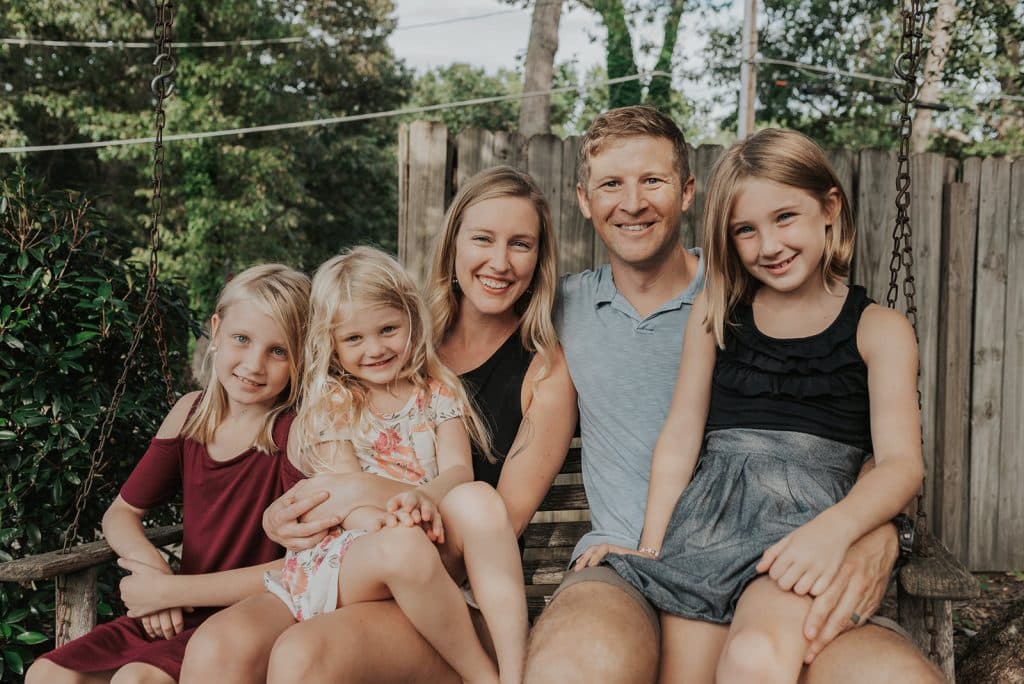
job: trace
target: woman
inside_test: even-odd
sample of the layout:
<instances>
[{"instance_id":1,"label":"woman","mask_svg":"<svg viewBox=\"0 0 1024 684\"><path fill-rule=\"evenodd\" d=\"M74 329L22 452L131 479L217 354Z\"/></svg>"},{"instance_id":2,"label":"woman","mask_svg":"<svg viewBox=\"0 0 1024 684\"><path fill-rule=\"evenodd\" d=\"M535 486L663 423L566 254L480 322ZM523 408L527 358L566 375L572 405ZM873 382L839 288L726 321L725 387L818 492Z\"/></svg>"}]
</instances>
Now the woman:
<instances>
[{"instance_id":1,"label":"woman","mask_svg":"<svg viewBox=\"0 0 1024 684\"><path fill-rule=\"evenodd\" d=\"M474 452L475 482L455 489L443 500L441 510L447 538L445 554L458 574L461 556L485 548L496 535L521 534L561 467L576 423L575 394L549 317L555 299L556 259L550 212L541 192L530 177L506 166L484 171L464 183L448 211L444 232L439 236L427 289L441 359L460 375L490 427L496 464ZM192 639L181 681L259 682L320 681L369 682L459 682L454 672L416 631L392 600L351 605L292 627L263 619L265 596L255 596L216 616ZM293 549L313 545L336 520L329 518L298 524L297 518L326 500L326 493L307 491L300 486L271 506L263 520L271 538ZM394 483L352 478L338 483L375 499L391 494ZM490 647L486 628L477 620L483 642ZM235 620L246 621L247 630L230 629Z\"/></svg>"}]
</instances>

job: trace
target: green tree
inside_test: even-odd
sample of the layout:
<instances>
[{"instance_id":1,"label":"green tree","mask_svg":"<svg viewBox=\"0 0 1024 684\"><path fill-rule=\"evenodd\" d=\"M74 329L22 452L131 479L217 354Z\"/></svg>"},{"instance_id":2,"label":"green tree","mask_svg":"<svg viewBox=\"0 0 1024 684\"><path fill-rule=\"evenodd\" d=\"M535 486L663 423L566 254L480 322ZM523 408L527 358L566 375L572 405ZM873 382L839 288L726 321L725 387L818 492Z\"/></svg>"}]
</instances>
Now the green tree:
<instances>
[{"instance_id":1,"label":"green tree","mask_svg":"<svg viewBox=\"0 0 1024 684\"><path fill-rule=\"evenodd\" d=\"M395 248L397 192L393 120L381 120L167 144L165 182L168 270L187 279L193 306L207 312L226 276L259 261L281 260L309 270L348 243L373 242ZM411 77L385 44L393 26L393 3L387 0L332 0L312 4L295 0L226 0L222 2L179 5L174 38L185 41L302 37L301 44L178 49L177 92L167 103L168 132L204 131L397 109L408 99ZM13 123L3 142L53 142L144 136L152 133L151 96L148 91L154 51L11 47L4 49L1 89L8 90L0 120ZM29 156L23 161L52 187L66 186L108 195L98 200L113 229L138 239L149 213L143 190L148 186L150 150L145 145ZM58 39L137 39L153 34L150 4L85 5L67 0L15 0L0 12L0 26L5 34Z\"/></svg>"}]
</instances>

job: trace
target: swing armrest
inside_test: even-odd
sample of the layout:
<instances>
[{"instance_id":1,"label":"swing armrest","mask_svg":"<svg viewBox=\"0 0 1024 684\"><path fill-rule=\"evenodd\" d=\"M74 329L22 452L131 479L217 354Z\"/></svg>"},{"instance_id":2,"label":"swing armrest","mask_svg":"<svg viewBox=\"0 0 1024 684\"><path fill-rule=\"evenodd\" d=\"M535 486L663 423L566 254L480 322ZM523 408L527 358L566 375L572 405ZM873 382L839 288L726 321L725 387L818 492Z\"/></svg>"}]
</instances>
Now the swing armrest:
<instances>
[{"instance_id":1,"label":"swing armrest","mask_svg":"<svg viewBox=\"0 0 1024 684\"><path fill-rule=\"evenodd\" d=\"M30 556L0 564L0 581L26 583L75 573L115 559L117 555L104 540L78 545L66 553L58 550L34 556ZM172 525L155 528L147 528L145 532L147 539L156 546L163 546L180 542L182 537L182 525Z\"/></svg>"},{"instance_id":2,"label":"swing armrest","mask_svg":"<svg viewBox=\"0 0 1024 684\"><path fill-rule=\"evenodd\" d=\"M950 600L957 600L977 597L981 591L977 581L961 562L955 558L942 542L929 532L924 532L912 559L899 570L899 581L902 588L909 595L922 598Z\"/></svg>"}]
</instances>

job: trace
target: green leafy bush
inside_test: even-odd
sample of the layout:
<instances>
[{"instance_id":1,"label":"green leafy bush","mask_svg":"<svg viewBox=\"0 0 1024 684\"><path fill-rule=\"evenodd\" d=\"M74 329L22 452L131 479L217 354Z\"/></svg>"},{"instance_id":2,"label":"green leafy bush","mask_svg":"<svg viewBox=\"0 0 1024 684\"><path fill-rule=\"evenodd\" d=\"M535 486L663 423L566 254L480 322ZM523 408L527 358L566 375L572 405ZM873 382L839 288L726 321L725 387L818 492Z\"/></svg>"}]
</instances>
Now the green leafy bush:
<instances>
[{"instance_id":1,"label":"green leafy bush","mask_svg":"<svg viewBox=\"0 0 1024 684\"><path fill-rule=\"evenodd\" d=\"M0 561L61 548L64 532L74 518L76 497L86 481L101 422L126 359L134 329L144 305L147 264L118 260L114 255L127 253L123 245L115 245L103 218L83 196L42 194L20 172L0 182L0 473ZM75 542L95 539L101 517L167 412L159 354L152 329L147 329L139 346L122 401L77 529ZM53 646L53 582L39 583L34 587L0 584L0 681L18 681L33 656ZM187 377L184 352L191 323L183 287L163 280L158 289L173 377ZM100 571L100 614L110 616L117 580L113 567Z\"/></svg>"}]
</instances>

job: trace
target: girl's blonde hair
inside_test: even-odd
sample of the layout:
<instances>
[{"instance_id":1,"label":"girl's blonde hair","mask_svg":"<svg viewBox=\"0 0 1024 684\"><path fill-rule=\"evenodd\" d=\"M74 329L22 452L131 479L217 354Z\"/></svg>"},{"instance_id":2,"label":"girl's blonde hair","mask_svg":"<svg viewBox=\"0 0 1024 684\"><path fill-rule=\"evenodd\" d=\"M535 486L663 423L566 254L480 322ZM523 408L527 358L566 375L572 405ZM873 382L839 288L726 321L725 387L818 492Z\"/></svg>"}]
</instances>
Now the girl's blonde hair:
<instances>
[{"instance_id":1,"label":"girl's blonde hair","mask_svg":"<svg viewBox=\"0 0 1024 684\"><path fill-rule=\"evenodd\" d=\"M557 286L557 255L550 209L542 191L531 176L507 166L497 166L480 172L463 183L447 211L444 230L437 238L427 290L427 299L434 324L433 343L439 347L458 318L459 298L455 277L456 240L466 209L486 200L506 197L526 199L532 203L539 220L538 261L529 289L515 305L521 318L520 333L523 347L542 358L539 379L546 375L557 338L551 318Z\"/></svg>"},{"instance_id":2,"label":"girl's blonde hair","mask_svg":"<svg viewBox=\"0 0 1024 684\"><path fill-rule=\"evenodd\" d=\"M412 381L416 391L429 396L428 380L434 380L449 390L464 411L463 419L471 439L490 460L489 436L486 427L474 411L459 378L439 360L434 347L431 321L421 295L412 279L394 258L374 248L355 247L323 263L313 276L308 329L305 348L305 365L297 421L303 445L312 446L322 441L321 435L336 430L339 425L347 426L357 449L370 447L357 442L371 416L367 389L361 381L344 370L335 352L334 331L341 321L343 308L354 303L392 307L404 313L409 323L408 358L395 379ZM307 472L329 470L330 464L317 457L315 449L305 449L302 461Z\"/></svg>"},{"instance_id":3,"label":"girl's blonde hair","mask_svg":"<svg viewBox=\"0 0 1024 684\"><path fill-rule=\"evenodd\" d=\"M310 281L307 276L287 266L273 263L251 267L239 274L225 285L218 297L215 313L222 321L228 310L238 302L246 302L255 306L279 326L285 337L284 341L290 365L288 384L278 397L278 401L266 415L254 445L258 450L273 454L279 450L273 439L273 429L276 418L283 412L295 406L298 397L300 380L303 368L303 340L309 307ZM181 434L202 443L210 442L225 416L228 404L226 391L217 377L213 357L216 345L210 344L204 360L207 384L197 407L185 423Z\"/></svg>"},{"instance_id":4,"label":"girl's blonde hair","mask_svg":"<svg viewBox=\"0 0 1024 684\"><path fill-rule=\"evenodd\" d=\"M807 191L826 208L831 190L837 191L839 203L838 225L825 225L826 238L821 270L824 286L829 292L832 285L848 279L854 246L855 228L850 203L838 177L819 146L809 138L795 131L768 128L732 145L717 161L709 177L704 215L703 250L706 266L705 290L708 307L705 323L720 347L724 347L724 331L737 304L751 302L758 283L742 265L733 244L729 227L736 196L745 180L752 178L763 179Z\"/></svg>"}]
</instances>

